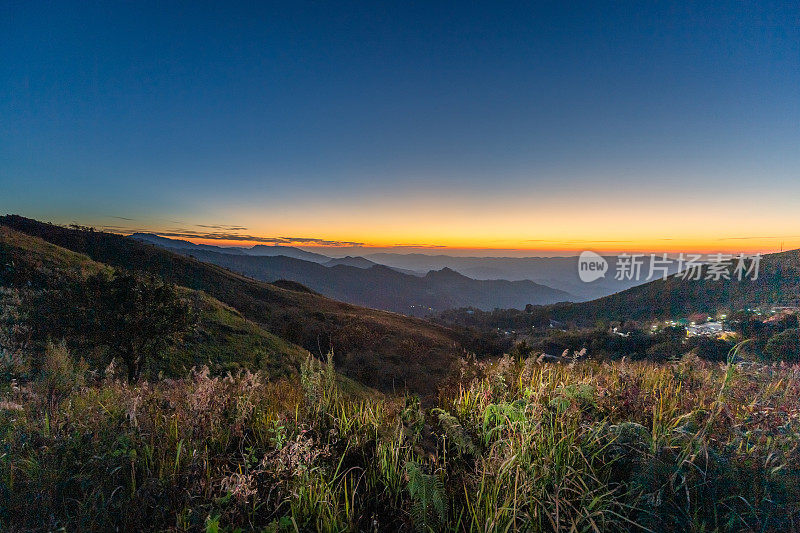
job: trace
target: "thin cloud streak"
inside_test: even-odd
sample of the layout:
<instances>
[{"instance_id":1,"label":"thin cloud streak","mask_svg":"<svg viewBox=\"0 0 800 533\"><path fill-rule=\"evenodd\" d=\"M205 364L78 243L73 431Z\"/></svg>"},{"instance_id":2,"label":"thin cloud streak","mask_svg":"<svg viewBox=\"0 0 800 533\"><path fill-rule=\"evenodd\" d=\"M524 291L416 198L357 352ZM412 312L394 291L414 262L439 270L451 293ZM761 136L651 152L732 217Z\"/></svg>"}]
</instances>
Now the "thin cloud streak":
<instances>
[{"instance_id":1,"label":"thin cloud streak","mask_svg":"<svg viewBox=\"0 0 800 533\"><path fill-rule=\"evenodd\" d=\"M262 237L235 233L213 232L202 232L189 230L160 231L149 229L104 225L99 228L107 232L129 235L135 233L145 233L170 238L217 241L238 242L245 244L255 243L277 245L308 246L355 247L365 246L364 242L331 240L305 237Z\"/></svg>"},{"instance_id":2,"label":"thin cloud streak","mask_svg":"<svg viewBox=\"0 0 800 533\"><path fill-rule=\"evenodd\" d=\"M215 229L229 231L244 231L248 229L247 227L230 225L214 225L196 224L196 228L197 227L208 229Z\"/></svg>"},{"instance_id":3,"label":"thin cloud streak","mask_svg":"<svg viewBox=\"0 0 800 533\"><path fill-rule=\"evenodd\" d=\"M781 239L796 238L800 238L800 235L774 235L770 236L762 236L740 237L733 237L719 238L718 240L722 241L727 240L742 240L765 239Z\"/></svg>"},{"instance_id":4,"label":"thin cloud streak","mask_svg":"<svg viewBox=\"0 0 800 533\"><path fill-rule=\"evenodd\" d=\"M522 242L554 243L563 244L583 244L602 243L606 244L613 243L632 243L638 241L630 240L603 240L581 239L566 239L562 240L546 239L529 239ZM657 239L651 239L654 241L670 241L675 240L672 238L661 238Z\"/></svg>"},{"instance_id":5,"label":"thin cloud streak","mask_svg":"<svg viewBox=\"0 0 800 533\"><path fill-rule=\"evenodd\" d=\"M445 245L429 244L413 244L400 243L391 245L391 247L402 248L449 248Z\"/></svg>"},{"instance_id":6,"label":"thin cloud streak","mask_svg":"<svg viewBox=\"0 0 800 533\"><path fill-rule=\"evenodd\" d=\"M252 242L265 244L282 245L309 245L332 246L362 246L364 243L352 241L342 241L302 237L262 237L235 233L213 232L200 232L185 230L187 231L163 232L154 232L158 236L210 240Z\"/></svg>"}]
</instances>

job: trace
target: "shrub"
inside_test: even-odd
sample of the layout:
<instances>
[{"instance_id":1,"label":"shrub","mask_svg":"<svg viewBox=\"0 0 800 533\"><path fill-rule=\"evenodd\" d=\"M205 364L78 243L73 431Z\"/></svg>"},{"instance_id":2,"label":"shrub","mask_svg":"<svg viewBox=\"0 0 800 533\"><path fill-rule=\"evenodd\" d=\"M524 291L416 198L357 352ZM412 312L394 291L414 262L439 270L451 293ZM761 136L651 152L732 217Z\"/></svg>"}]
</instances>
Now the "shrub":
<instances>
[{"instance_id":1,"label":"shrub","mask_svg":"<svg viewBox=\"0 0 800 533\"><path fill-rule=\"evenodd\" d=\"M15 289L0 288L0 383L27 377L30 371L30 363L24 339L29 338L28 332L24 326L20 306L22 299L21 292Z\"/></svg>"},{"instance_id":2,"label":"shrub","mask_svg":"<svg viewBox=\"0 0 800 533\"><path fill-rule=\"evenodd\" d=\"M680 357L683 351L681 344L673 341L665 341L654 345L647 349L646 353L649 360L662 363Z\"/></svg>"},{"instance_id":3,"label":"shrub","mask_svg":"<svg viewBox=\"0 0 800 533\"><path fill-rule=\"evenodd\" d=\"M773 361L781 361L796 362L800 361L800 328L794 328L785 330L771 337L764 348L764 353L767 358Z\"/></svg>"},{"instance_id":4,"label":"shrub","mask_svg":"<svg viewBox=\"0 0 800 533\"><path fill-rule=\"evenodd\" d=\"M48 342L44 354L41 372L41 378L38 384L41 390L53 405L57 405L61 399L73 391L81 388L85 383L85 377L88 367L83 360L76 362L70 355L65 342L56 343Z\"/></svg>"},{"instance_id":5,"label":"shrub","mask_svg":"<svg viewBox=\"0 0 800 533\"><path fill-rule=\"evenodd\" d=\"M708 361L723 362L727 361L732 345L724 340L702 336L695 336L686 341L685 350L690 351L694 350L697 356Z\"/></svg>"}]
</instances>

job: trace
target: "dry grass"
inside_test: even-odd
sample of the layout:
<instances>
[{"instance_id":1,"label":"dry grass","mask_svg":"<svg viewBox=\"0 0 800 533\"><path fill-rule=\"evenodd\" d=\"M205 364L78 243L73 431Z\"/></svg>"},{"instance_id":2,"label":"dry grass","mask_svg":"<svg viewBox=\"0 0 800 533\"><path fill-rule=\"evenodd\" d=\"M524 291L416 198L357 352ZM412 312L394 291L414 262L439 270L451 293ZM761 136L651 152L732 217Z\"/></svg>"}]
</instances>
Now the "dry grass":
<instances>
[{"instance_id":1,"label":"dry grass","mask_svg":"<svg viewBox=\"0 0 800 533\"><path fill-rule=\"evenodd\" d=\"M322 530L533 531L684 530L785 531L797 529L800 510L800 459L797 448L800 425L800 367L781 365L716 365L689 358L674 364L633 363L552 365L506 358L490 364L465 364L463 381L440 395L439 407L425 411L415 399L354 398L341 390L330 367L307 361L298 380L271 382L251 372L219 379L200 369L187 379L129 386L116 380L79 388L53 405L34 383L7 388L0 401L0 525L6 530L142 530Z\"/></svg>"}]
</instances>

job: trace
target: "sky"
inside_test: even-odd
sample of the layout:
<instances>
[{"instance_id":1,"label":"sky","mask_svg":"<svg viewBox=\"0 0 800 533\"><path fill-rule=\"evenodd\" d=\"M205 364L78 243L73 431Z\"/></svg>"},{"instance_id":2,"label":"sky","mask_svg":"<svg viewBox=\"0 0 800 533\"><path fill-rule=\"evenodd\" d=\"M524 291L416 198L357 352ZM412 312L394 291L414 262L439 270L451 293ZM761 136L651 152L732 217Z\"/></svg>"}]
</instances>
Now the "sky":
<instances>
[{"instance_id":1,"label":"sky","mask_svg":"<svg viewBox=\"0 0 800 533\"><path fill-rule=\"evenodd\" d=\"M536 255L577 251L766 251L800 247L800 3L790 2L312 2L0 2L0 211L61 223L78 223L125 233L144 231L222 245L274 243L352 252L364 249L488 255Z\"/></svg>"}]
</instances>

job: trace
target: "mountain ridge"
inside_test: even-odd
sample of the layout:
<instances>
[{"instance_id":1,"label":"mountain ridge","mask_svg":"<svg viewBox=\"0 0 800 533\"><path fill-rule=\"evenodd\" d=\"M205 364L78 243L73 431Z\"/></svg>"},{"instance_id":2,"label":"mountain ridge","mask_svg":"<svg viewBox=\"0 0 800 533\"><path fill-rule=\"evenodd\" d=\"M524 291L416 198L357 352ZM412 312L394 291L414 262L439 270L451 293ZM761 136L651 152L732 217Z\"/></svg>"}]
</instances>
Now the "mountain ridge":
<instances>
[{"instance_id":1,"label":"mountain ridge","mask_svg":"<svg viewBox=\"0 0 800 533\"><path fill-rule=\"evenodd\" d=\"M173 248L183 250L206 250L237 255L268 256L268 257L281 255L320 263L331 261L330 257L324 255L306 251L296 247L277 245L255 245L251 247L226 247L204 244L198 244L185 240L170 238L151 233L143 233L139 232L128 235L134 239L168 248Z\"/></svg>"},{"instance_id":2,"label":"mountain ridge","mask_svg":"<svg viewBox=\"0 0 800 533\"><path fill-rule=\"evenodd\" d=\"M211 250L191 250L192 257L224 267L256 279L271 282L283 279L296 281L323 295L357 305L420 316L454 307L473 306L484 309L499 307L523 307L528 304L547 304L571 299L569 294L531 281L474 280L448 268L421 276L403 273L392 267L375 263L368 268L339 264L329 266L284 256L266 257L221 253Z\"/></svg>"},{"instance_id":3,"label":"mountain ridge","mask_svg":"<svg viewBox=\"0 0 800 533\"><path fill-rule=\"evenodd\" d=\"M309 292L288 289L253 279L209 263L122 235L57 226L15 215L0 216L0 224L111 266L146 272L160 277L168 282L201 291L234 308L245 318L284 340L302 347L318 356L333 351L336 368L345 375L368 386L384 391L405 390L429 397L435 394L438 384L452 375L469 339L455 330L413 317L351 305Z\"/></svg>"},{"instance_id":4,"label":"mountain ridge","mask_svg":"<svg viewBox=\"0 0 800 533\"><path fill-rule=\"evenodd\" d=\"M745 276L742 280L683 279L674 274L664 279L659 279L592 301L551 306L555 319L588 322L599 319L608 320L671 318L682 317L694 312L714 313L722 309L736 310L748 307L779 305L789 300L796 301L800 298L800 249L761 255L758 278L754 280ZM709 268L704 265L700 277L705 279Z\"/></svg>"},{"instance_id":5,"label":"mountain ridge","mask_svg":"<svg viewBox=\"0 0 800 533\"><path fill-rule=\"evenodd\" d=\"M202 292L179 286L181 293L192 301L198 313L198 328L182 345L170 349L161 368L168 376L180 376L193 366L208 365L214 374L243 368L266 370L272 378L297 373L308 352L300 347L287 342L246 319L235 309ZM10 288L57 289L69 282L78 282L90 275L101 272L112 273L114 268L85 256L0 224L0 287Z\"/></svg>"}]
</instances>

